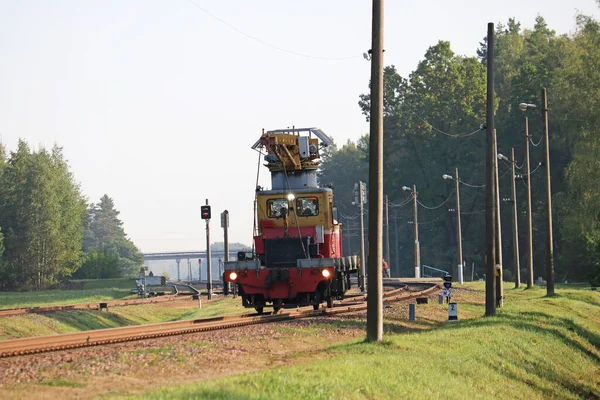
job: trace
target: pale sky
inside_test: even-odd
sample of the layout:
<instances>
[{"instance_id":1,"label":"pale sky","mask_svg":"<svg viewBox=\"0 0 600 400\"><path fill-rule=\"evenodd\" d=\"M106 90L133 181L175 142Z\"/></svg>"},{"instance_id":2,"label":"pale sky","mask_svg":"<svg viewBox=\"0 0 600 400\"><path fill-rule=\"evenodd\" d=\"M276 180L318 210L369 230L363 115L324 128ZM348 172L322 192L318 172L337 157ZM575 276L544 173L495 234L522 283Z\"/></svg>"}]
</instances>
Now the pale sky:
<instances>
[{"instance_id":1,"label":"pale sky","mask_svg":"<svg viewBox=\"0 0 600 400\"><path fill-rule=\"evenodd\" d=\"M230 213L230 241L252 244L252 207L258 159L251 147L264 129L319 126L340 145L369 131L357 104L359 94L367 92L371 65L361 55L371 47L371 1L350 0L169 0L56 0L50 1L0 0L0 140L13 151L19 137L36 147L59 143L84 194L94 203L105 193L113 198L129 236L143 252L205 250L205 224L200 218L200 206L208 198L213 208L212 241L223 241L218 214L227 208ZM487 30L487 22L504 23L513 16L529 29L539 13L557 33L573 32L577 11L598 17L600 13L595 0L507 0L492 2L471 0L387 1L385 5L385 65L395 64L404 77L413 70L428 48L439 40L449 40L455 53L473 56ZM261 185L269 187L268 170L261 168Z\"/></svg>"}]
</instances>

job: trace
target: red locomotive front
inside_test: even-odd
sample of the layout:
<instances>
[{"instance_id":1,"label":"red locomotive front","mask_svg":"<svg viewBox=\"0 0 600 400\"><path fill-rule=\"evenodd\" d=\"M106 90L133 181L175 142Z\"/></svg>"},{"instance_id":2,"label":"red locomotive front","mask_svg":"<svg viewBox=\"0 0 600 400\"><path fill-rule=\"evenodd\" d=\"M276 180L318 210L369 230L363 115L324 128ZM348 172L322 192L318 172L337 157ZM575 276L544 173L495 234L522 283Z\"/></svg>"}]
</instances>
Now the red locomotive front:
<instances>
[{"instance_id":1,"label":"red locomotive front","mask_svg":"<svg viewBox=\"0 0 600 400\"><path fill-rule=\"evenodd\" d=\"M356 256L342 257L340 224L336 220L332 188L318 188L316 172L318 167L319 145L326 146L333 142L321 130L314 128L268 131L252 147L257 150L266 149L265 162L271 173L272 190L257 188L255 203L255 233L254 238L255 250L250 260L243 254L234 262L225 262L225 280L237 285L245 307L254 307L260 314L265 306L273 306L275 311L285 306L299 306L312 304L316 310L323 301L331 306L334 299L341 298L350 286L350 274L356 272L358 263Z\"/></svg>"}]
</instances>

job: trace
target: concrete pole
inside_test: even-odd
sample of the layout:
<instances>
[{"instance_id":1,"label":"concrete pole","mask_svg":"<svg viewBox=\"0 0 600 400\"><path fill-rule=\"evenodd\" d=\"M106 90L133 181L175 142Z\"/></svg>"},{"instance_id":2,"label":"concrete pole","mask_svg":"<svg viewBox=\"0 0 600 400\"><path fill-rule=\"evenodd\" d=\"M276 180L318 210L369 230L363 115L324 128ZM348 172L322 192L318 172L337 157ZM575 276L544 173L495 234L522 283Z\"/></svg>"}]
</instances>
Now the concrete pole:
<instances>
[{"instance_id":1,"label":"concrete pole","mask_svg":"<svg viewBox=\"0 0 600 400\"><path fill-rule=\"evenodd\" d=\"M199 274L199 278L198 280L200 284L201 281L201 259L198 259L198 268Z\"/></svg>"},{"instance_id":2,"label":"concrete pole","mask_svg":"<svg viewBox=\"0 0 600 400\"><path fill-rule=\"evenodd\" d=\"M400 275L400 265L399 248L398 227L398 215L397 208L394 212L394 221L395 227L394 225L395 246L395 262L397 274L398 278Z\"/></svg>"},{"instance_id":3,"label":"concrete pole","mask_svg":"<svg viewBox=\"0 0 600 400\"><path fill-rule=\"evenodd\" d=\"M228 210L224 210L222 217L222 222L221 220L223 230L224 238L224 255L223 262L225 263L229 261L229 247L228 236L229 218L229 214ZM224 289L225 292L228 293L230 292L229 288L230 286L229 282L225 282L224 275L221 275L220 279L222 280L224 286L227 285L227 290Z\"/></svg>"},{"instance_id":4,"label":"concrete pole","mask_svg":"<svg viewBox=\"0 0 600 400\"><path fill-rule=\"evenodd\" d=\"M347 242L348 248L347 255L350 256L352 255L351 239L350 232L350 218L346 218L347 228L348 229Z\"/></svg>"},{"instance_id":5,"label":"concrete pole","mask_svg":"<svg viewBox=\"0 0 600 400\"><path fill-rule=\"evenodd\" d=\"M496 277L496 307L503 307L503 279L502 272L503 268L502 247L501 224L500 202L498 173L497 138L495 130L494 132L494 151L495 155L494 159L495 167L495 178L496 210L496 258L497 262L496 268L497 272Z\"/></svg>"},{"instance_id":6,"label":"concrete pole","mask_svg":"<svg viewBox=\"0 0 600 400\"><path fill-rule=\"evenodd\" d=\"M207 282L208 300L212 300L212 277L211 258L210 235L210 219L206 219L206 235L207 257ZM209 205L208 199L206 199L206 205Z\"/></svg>"},{"instance_id":7,"label":"concrete pole","mask_svg":"<svg viewBox=\"0 0 600 400\"><path fill-rule=\"evenodd\" d=\"M359 281L359 285L362 293L365 293L366 267L365 245L364 232L364 206L362 192L363 194L363 187L364 183L361 181L359 181L359 200L360 222L360 244L361 260Z\"/></svg>"},{"instance_id":8,"label":"concrete pole","mask_svg":"<svg viewBox=\"0 0 600 400\"><path fill-rule=\"evenodd\" d=\"M518 222L516 190L515 173L515 163L514 148L511 149L512 183L512 199L511 199L513 207L513 251L515 271L515 288L519 288L521 279L520 278L519 242L518 231Z\"/></svg>"},{"instance_id":9,"label":"concrete pole","mask_svg":"<svg viewBox=\"0 0 600 400\"><path fill-rule=\"evenodd\" d=\"M456 196L457 208L456 206L457 218L457 258L458 276L459 284L464 284L463 269L462 239L461 222L460 199L459 177L458 168L456 168L455 173Z\"/></svg>"},{"instance_id":10,"label":"concrete pole","mask_svg":"<svg viewBox=\"0 0 600 400\"><path fill-rule=\"evenodd\" d=\"M389 220L389 202L387 194L385 197L385 214L386 236L386 261L388 262L388 266L390 266L391 262L390 253L390 241ZM391 267L389 271L391 272Z\"/></svg>"},{"instance_id":11,"label":"concrete pole","mask_svg":"<svg viewBox=\"0 0 600 400\"><path fill-rule=\"evenodd\" d=\"M224 219L223 223L224 237L224 262L228 262L229 260L229 245L228 238L229 218L229 214L228 210L226 210L222 213L224 214L223 220Z\"/></svg>"},{"instance_id":12,"label":"concrete pole","mask_svg":"<svg viewBox=\"0 0 600 400\"><path fill-rule=\"evenodd\" d=\"M418 215L417 194L416 185L413 185L413 202L414 210L413 208L414 218L414 230L415 242L414 246L415 258L415 278L420 278L420 267L421 263L420 258L420 245L419 241L418 220Z\"/></svg>"},{"instance_id":13,"label":"concrete pole","mask_svg":"<svg viewBox=\"0 0 600 400\"><path fill-rule=\"evenodd\" d=\"M382 230L383 208L383 83L384 79L383 70L383 0L373 0L372 35L371 86L370 128L369 147L369 241L368 265L369 277L367 311L367 340L379 342L383 341L383 302L382 267L383 249L382 242L383 234Z\"/></svg>"},{"instance_id":14,"label":"concrete pole","mask_svg":"<svg viewBox=\"0 0 600 400\"><path fill-rule=\"evenodd\" d=\"M495 140L494 113L494 23L488 23L487 44L487 94L486 117L486 169L485 173L486 191L485 195L486 209L486 251L485 255L486 269L486 307L485 316L492 316L496 314L496 282L495 278L496 268L496 248L495 243L496 235L495 208L496 204L495 197L495 180L494 159L496 155L494 150Z\"/></svg>"},{"instance_id":15,"label":"concrete pole","mask_svg":"<svg viewBox=\"0 0 600 400\"><path fill-rule=\"evenodd\" d=\"M554 268L553 245L552 212L551 189L551 176L550 165L549 142L548 119L547 93L546 88L542 88L543 124L543 128L545 143L546 195L547 199L547 216L546 259L545 271L547 284L547 296L551 296L555 294L554 281Z\"/></svg>"},{"instance_id":16,"label":"concrete pole","mask_svg":"<svg viewBox=\"0 0 600 400\"><path fill-rule=\"evenodd\" d=\"M177 281L180 281L180 261L181 261L180 259L176 259L177 267Z\"/></svg>"},{"instance_id":17,"label":"concrete pole","mask_svg":"<svg viewBox=\"0 0 600 400\"><path fill-rule=\"evenodd\" d=\"M531 192L530 169L530 160L529 141L530 139L528 129L528 119L526 116L525 121L526 154L526 171L527 193L527 205L528 227L528 268L527 287L528 289L533 288L534 283L533 264L533 245L532 222L532 211Z\"/></svg>"}]
</instances>

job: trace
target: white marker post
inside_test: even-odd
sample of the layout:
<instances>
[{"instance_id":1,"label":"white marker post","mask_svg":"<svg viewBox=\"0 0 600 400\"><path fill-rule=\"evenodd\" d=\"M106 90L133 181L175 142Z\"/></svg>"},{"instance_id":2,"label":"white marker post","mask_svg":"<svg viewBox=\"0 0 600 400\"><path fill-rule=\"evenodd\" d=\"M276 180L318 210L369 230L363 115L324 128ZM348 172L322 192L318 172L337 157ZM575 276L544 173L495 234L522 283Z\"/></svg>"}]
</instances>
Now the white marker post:
<instances>
[{"instance_id":1,"label":"white marker post","mask_svg":"<svg viewBox=\"0 0 600 400\"><path fill-rule=\"evenodd\" d=\"M458 310L457 303L449 303L448 312L448 319L449 321L453 321L458 320Z\"/></svg>"}]
</instances>

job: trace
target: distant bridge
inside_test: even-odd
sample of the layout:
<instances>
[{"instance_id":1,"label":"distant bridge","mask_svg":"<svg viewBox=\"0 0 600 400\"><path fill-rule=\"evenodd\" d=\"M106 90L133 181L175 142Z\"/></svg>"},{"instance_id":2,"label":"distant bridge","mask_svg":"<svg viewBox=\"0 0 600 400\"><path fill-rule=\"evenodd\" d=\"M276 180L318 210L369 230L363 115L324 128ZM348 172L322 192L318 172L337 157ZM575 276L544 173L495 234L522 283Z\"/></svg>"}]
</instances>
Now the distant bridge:
<instances>
[{"instance_id":1,"label":"distant bridge","mask_svg":"<svg viewBox=\"0 0 600 400\"><path fill-rule=\"evenodd\" d=\"M143 253L144 259L145 261L158 260L174 260L179 261L183 259L198 259L207 257L207 251L192 251L190 252L167 252L147 253ZM211 257L215 257L224 256L224 251L211 251ZM237 251L229 251L229 259L235 259L237 256Z\"/></svg>"},{"instance_id":2,"label":"distant bridge","mask_svg":"<svg viewBox=\"0 0 600 400\"><path fill-rule=\"evenodd\" d=\"M181 260L187 260L187 272L189 280L191 280L192 274L192 262L189 260L199 260L207 258L207 251L190 251L188 252L167 252L143 253L144 259L145 262L163 260L174 260L177 264L177 280L180 280L181 276L180 265ZM225 252L223 251L211 251L211 259L220 258L218 259L224 258ZM237 256L238 250L229 252L229 260L236 260ZM221 263L218 264L212 263L211 267L211 271L216 272L215 268L220 272ZM207 267L207 262L203 264ZM200 269L200 261L198 265ZM201 273L199 270L199 276ZM219 274L215 275L219 277Z\"/></svg>"}]
</instances>

